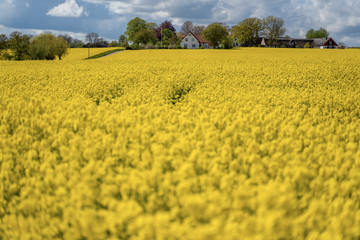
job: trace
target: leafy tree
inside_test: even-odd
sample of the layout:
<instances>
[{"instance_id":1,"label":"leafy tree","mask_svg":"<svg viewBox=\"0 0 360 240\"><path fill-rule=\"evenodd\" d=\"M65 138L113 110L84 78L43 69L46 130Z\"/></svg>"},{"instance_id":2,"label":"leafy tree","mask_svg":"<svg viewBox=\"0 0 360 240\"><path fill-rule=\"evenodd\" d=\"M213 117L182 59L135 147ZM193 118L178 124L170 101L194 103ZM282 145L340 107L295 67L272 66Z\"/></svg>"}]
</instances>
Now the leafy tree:
<instances>
[{"instance_id":1,"label":"leafy tree","mask_svg":"<svg viewBox=\"0 0 360 240\"><path fill-rule=\"evenodd\" d=\"M43 33L39 35L38 35L31 39L31 44L30 51L31 59L36 60L41 60L45 59L48 60L52 60L56 58L57 55L60 61L62 57L68 53L68 42L61 36L56 37L56 36L50 33Z\"/></svg>"},{"instance_id":2,"label":"leafy tree","mask_svg":"<svg viewBox=\"0 0 360 240\"><path fill-rule=\"evenodd\" d=\"M218 23L213 23L209 25L203 32L204 37L211 42L215 49L215 46L216 44L221 42L226 39L227 35L228 37L228 32L226 27L222 24Z\"/></svg>"},{"instance_id":3,"label":"leafy tree","mask_svg":"<svg viewBox=\"0 0 360 240\"><path fill-rule=\"evenodd\" d=\"M56 57L57 55L60 61L61 60L63 56L67 55L68 53L68 43L65 39L61 37L57 37L56 42L55 53Z\"/></svg>"},{"instance_id":4,"label":"leafy tree","mask_svg":"<svg viewBox=\"0 0 360 240\"><path fill-rule=\"evenodd\" d=\"M127 29L125 33L127 35L129 40L133 42L137 42L135 40L135 37L138 33L143 30L148 29L147 23L145 20L141 19L138 17L135 18L128 22L127 27ZM136 37L137 39L139 36Z\"/></svg>"},{"instance_id":5,"label":"leafy tree","mask_svg":"<svg viewBox=\"0 0 360 240\"><path fill-rule=\"evenodd\" d=\"M286 38L292 38L288 35L283 36Z\"/></svg>"},{"instance_id":6,"label":"leafy tree","mask_svg":"<svg viewBox=\"0 0 360 240\"><path fill-rule=\"evenodd\" d=\"M172 24L172 22L168 20L166 20L160 24L159 28L163 29L161 30L168 29L173 33L177 32L176 31L176 30Z\"/></svg>"},{"instance_id":7,"label":"leafy tree","mask_svg":"<svg viewBox=\"0 0 360 240\"><path fill-rule=\"evenodd\" d=\"M118 39L119 44L125 43L126 41L127 40L125 35L120 35L119 40Z\"/></svg>"},{"instance_id":8,"label":"leafy tree","mask_svg":"<svg viewBox=\"0 0 360 240\"><path fill-rule=\"evenodd\" d=\"M173 32L171 30L167 29L163 29L162 31L162 35L163 37L167 37L169 39L173 36Z\"/></svg>"},{"instance_id":9,"label":"leafy tree","mask_svg":"<svg viewBox=\"0 0 360 240\"><path fill-rule=\"evenodd\" d=\"M78 39L73 39L73 41L70 45L71 48L82 48L84 46L84 42Z\"/></svg>"},{"instance_id":10,"label":"leafy tree","mask_svg":"<svg viewBox=\"0 0 360 240\"><path fill-rule=\"evenodd\" d=\"M119 45L118 42L119 41L112 41L111 43L110 41L109 47L117 47Z\"/></svg>"},{"instance_id":11,"label":"leafy tree","mask_svg":"<svg viewBox=\"0 0 360 240\"><path fill-rule=\"evenodd\" d=\"M56 51L56 38L53 34L47 33L43 33L41 34L36 36L31 39L31 44L30 51L31 59L36 60L42 60L44 59L51 60L55 59Z\"/></svg>"},{"instance_id":12,"label":"leafy tree","mask_svg":"<svg viewBox=\"0 0 360 240\"><path fill-rule=\"evenodd\" d=\"M227 36L222 42L223 45L225 49L231 49L233 46L233 38L231 36Z\"/></svg>"},{"instance_id":13,"label":"leafy tree","mask_svg":"<svg viewBox=\"0 0 360 240\"><path fill-rule=\"evenodd\" d=\"M311 48L310 43L308 41L304 46L304 48Z\"/></svg>"},{"instance_id":14,"label":"leafy tree","mask_svg":"<svg viewBox=\"0 0 360 240\"><path fill-rule=\"evenodd\" d=\"M158 40L161 40L161 31L164 31L162 30L167 29L171 31L173 35L174 33L175 35L176 30L172 24L172 22L167 20L165 20L165 21L161 23L159 27L155 30L156 32L156 33Z\"/></svg>"},{"instance_id":15,"label":"leafy tree","mask_svg":"<svg viewBox=\"0 0 360 240\"><path fill-rule=\"evenodd\" d=\"M154 23L147 23L147 27L148 29L155 30L159 27L158 24Z\"/></svg>"},{"instance_id":16,"label":"leafy tree","mask_svg":"<svg viewBox=\"0 0 360 240\"><path fill-rule=\"evenodd\" d=\"M275 17L273 16L269 16L263 19L263 29L262 34L269 39L270 44L272 45L277 42L278 38L285 34L286 30L284 27L284 20L281 18Z\"/></svg>"},{"instance_id":17,"label":"leafy tree","mask_svg":"<svg viewBox=\"0 0 360 240\"><path fill-rule=\"evenodd\" d=\"M135 34L133 38L133 42L139 44L139 43L146 44L151 42L152 43L156 43L157 39L154 31L150 29L142 29Z\"/></svg>"},{"instance_id":18,"label":"leafy tree","mask_svg":"<svg viewBox=\"0 0 360 240\"><path fill-rule=\"evenodd\" d=\"M88 33L85 38L85 41L90 44L93 45L91 44L95 44L99 42L100 41L99 36L99 34L94 32L90 32L92 33Z\"/></svg>"},{"instance_id":19,"label":"leafy tree","mask_svg":"<svg viewBox=\"0 0 360 240\"><path fill-rule=\"evenodd\" d=\"M310 29L306 34L306 38L308 39L317 38L327 38L329 36L329 32L324 28L320 28L320 29L315 31L314 29Z\"/></svg>"},{"instance_id":20,"label":"leafy tree","mask_svg":"<svg viewBox=\"0 0 360 240\"><path fill-rule=\"evenodd\" d=\"M10 34L9 44L10 50L11 48L14 52L15 61L16 60L24 60L28 55L29 57L30 41L30 36L21 33L17 31L14 32Z\"/></svg>"},{"instance_id":21,"label":"leafy tree","mask_svg":"<svg viewBox=\"0 0 360 240\"><path fill-rule=\"evenodd\" d=\"M263 25L261 19L255 18L247 18L240 22L239 23L238 25L234 26L232 30L233 36L235 38L240 42L245 44L246 45L256 45L256 41L259 36L261 31L262 31Z\"/></svg>"},{"instance_id":22,"label":"leafy tree","mask_svg":"<svg viewBox=\"0 0 360 240\"><path fill-rule=\"evenodd\" d=\"M0 59L9 59L11 58L10 54L5 50L8 48L8 39L6 35L5 34L1 34L0 37Z\"/></svg>"},{"instance_id":23,"label":"leafy tree","mask_svg":"<svg viewBox=\"0 0 360 240\"><path fill-rule=\"evenodd\" d=\"M5 34L1 34L0 37L0 51L8 48L8 39L6 35Z\"/></svg>"}]
</instances>

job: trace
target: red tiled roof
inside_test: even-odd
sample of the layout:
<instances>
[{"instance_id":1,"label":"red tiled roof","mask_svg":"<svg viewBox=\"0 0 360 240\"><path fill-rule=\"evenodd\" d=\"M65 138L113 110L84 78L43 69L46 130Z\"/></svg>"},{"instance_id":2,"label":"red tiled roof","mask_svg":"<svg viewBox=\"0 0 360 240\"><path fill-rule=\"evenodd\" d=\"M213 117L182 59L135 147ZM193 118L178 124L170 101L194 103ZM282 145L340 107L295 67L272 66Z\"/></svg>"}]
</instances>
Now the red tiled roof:
<instances>
[{"instance_id":1,"label":"red tiled roof","mask_svg":"<svg viewBox=\"0 0 360 240\"><path fill-rule=\"evenodd\" d=\"M206 39L202 37L204 36L200 35L195 35L194 34L195 38L197 38L200 43L211 43Z\"/></svg>"}]
</instances>

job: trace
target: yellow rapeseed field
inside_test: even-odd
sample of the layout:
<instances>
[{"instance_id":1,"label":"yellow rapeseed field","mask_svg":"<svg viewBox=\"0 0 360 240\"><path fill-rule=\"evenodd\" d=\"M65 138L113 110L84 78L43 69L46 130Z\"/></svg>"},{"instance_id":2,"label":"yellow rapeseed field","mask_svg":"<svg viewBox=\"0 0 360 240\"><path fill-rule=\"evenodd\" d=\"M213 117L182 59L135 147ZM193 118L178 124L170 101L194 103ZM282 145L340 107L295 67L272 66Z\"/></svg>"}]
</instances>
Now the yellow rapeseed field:
<instances>
[{"instance_id":1,"label":"yellow rapeseed field","mask_svg":"<svg viewBox=\"0 0 360 240\"><path fill-rule=\"evenodd\" d=\"M249 48L237 50L154 50L126 51L104 58L86 61L87 49L72 50L63 61L0 61L0 239L169 239L218 240L258 239L343 239L360 240L360 50L272 49Z\"/></svg>"}]
</instances>

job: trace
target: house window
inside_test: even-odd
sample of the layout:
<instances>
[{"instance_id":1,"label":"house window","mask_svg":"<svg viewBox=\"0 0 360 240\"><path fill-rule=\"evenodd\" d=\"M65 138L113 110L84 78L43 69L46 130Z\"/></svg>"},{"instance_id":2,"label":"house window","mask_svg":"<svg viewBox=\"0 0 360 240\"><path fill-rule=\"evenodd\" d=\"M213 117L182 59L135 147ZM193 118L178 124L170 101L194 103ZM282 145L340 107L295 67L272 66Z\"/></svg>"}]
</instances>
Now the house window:
<instances>
[{"instance_id":1,"label":"house window","mask_svg":"<svg viewBox=\"0 0 360 240\"><path fill-rule=\"evenodd\" d=\"M332 45L332 41L329 41L329 45L331 46Z\"/></svg>"},{"instance_id":2,"label":"house window","mask_svg":"<svg viewBox=\"0 0 360 240\"><path fill-rule=\"evenodd\" d=\"M184 48L187 48L187 44L184 44Z\"/></svg>"},{"instance_id":3,"label":"house window","mask_svg":"<svg viewBox=\"0 0 360 240\"><path fill-rule=\"evenodd\" d=\"M194 41L194 38L192 38L192 41Z\"/></svg>"},{"instance_id":4,"label":"house window","mask_svg":"<svg viewBox=\"0 0 360 240\"><path fill-rule=\"evenodd\" d=\"M192 47L195 48L196 46L196 44L192 44Z\"/></svg>"},{"instance_id":5,"label":"house window","mask_svg":"<svg viewBox=\"0 0 360 240\"><path fill-rule=\"evenodd\" d=\"M204 48L208 48L208 43L204 43Z\"/></svg>"},{"instance_id":6,"label":"house window","mask_svg":"<svg viewBox=\"0 0 360 240\"><path fill-rule=\"evenodd\" d=\"M185 41L188 41L188 38L185 38Z\"/></svg>"}]
</instances>

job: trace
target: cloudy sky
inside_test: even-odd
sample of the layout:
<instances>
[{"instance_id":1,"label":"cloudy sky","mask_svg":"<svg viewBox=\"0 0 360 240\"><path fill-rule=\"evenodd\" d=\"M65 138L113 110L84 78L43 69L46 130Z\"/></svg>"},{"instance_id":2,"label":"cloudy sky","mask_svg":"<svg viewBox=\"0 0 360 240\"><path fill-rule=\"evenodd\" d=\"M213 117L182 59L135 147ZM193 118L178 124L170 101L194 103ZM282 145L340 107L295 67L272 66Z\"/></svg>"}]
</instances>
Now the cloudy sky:
<instances>
[{"instance_id":1,"label":"cloudy sky","mask_svg":"<svg viewBox=\"0 0 360 240\"><path fill-rule=\"evenodd\" d=\"M36 34L46 30L55 33L66 33L83 40L86 33L91 32L97 32L103 37L109 40L115 40L124 32L128 21L137 16L151 22L160 23L165 20L171 20L179 32L183 22L189 20L197 24L208 24L214 22L223 22L231 26L248 17L255 17L262 18L270 15L281 17L285 20L286 33L292 37L304 37L307 29L325 27L336 41L345 43L350 46L360 46L360 0L247 0L116 0L0 0L0 33L9 34L13 31L18 30L24 33Z\"/></svg>"}]
</instances>

